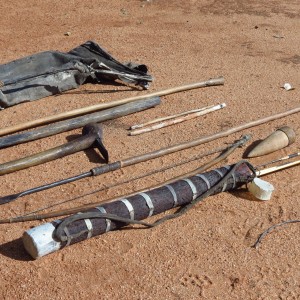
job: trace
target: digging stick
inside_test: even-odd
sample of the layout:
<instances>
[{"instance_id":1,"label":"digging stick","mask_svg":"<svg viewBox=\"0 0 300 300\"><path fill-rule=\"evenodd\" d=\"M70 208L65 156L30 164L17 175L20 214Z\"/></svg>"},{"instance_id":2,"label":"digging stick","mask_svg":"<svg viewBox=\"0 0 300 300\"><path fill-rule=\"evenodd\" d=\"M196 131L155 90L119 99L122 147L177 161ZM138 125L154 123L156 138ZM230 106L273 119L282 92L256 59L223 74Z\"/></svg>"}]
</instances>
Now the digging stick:
<instances>
[{"instance_id":1,"label":"digging stick","mask_svg":"<svg viewBox=\"0 0 300 300\"><path fill-rule=\"evenodd\" d=\"M47 125L43 127L37 128L31 131L12 135L3 137L0 138L0 149L18 144L36 140L53 135L82 127L90 123L98 123L128 115L134 113L154 107L161 103L160 97L153 97L124 104L97 112L79 117L66 120Z\"/></svg>"}]
</instances>

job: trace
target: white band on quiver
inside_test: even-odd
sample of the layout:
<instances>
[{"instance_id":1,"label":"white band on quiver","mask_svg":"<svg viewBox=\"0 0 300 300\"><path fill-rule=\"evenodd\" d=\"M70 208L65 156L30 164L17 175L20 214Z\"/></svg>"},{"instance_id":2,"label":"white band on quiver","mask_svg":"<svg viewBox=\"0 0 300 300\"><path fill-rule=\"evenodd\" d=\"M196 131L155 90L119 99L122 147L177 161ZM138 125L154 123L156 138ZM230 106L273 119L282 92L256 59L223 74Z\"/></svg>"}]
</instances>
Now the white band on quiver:
<instances>
[{"instance_id":1,"label":"white band on quiver","mask_svg":"<svg viewBox=\"0 0 300 300\"><path fill-rule=\"evenodd\" d=\"M197 190L195 186L191 180L189 179L183 179L183 181L187 182L189 185L192 191L193 195L193 200L195 200L197 196Z\"/></svg>"},{"instance_id":2,"label":"white band on quiver","mask_svg":"<svg viewBox=\"0 0 300 300\"><path fill-rule=\"evenodd\" d=\"M196 176L200 178L206 183L208 191L210 188L211 188L209 180L202 174L197 174Z\"/></svg>"},{"instance_id":3,"label":"white band on quiver","mask_svg":"<svg viewBox=\"0 0 300 300\"><path fill-rule=\"evenodd\" d=\"M93 227L92 223L90 219L84 219L87 229L88 229L88 233L87 238L91 238L93 231Z\"/></svg>"},{"instance_id":4,"label":"white band on quiver","mask_svg":"<svg viewBox=\"0 0 300 300\"><path fill-rule=\"evenodd\" d=\"M154 211L154 206L152 201L149 195L145 193L141 193L138 195L140 195L144 198L146 202L148 207L149 207L149 213L148 217L152 216L152 215Z\"/></svg>"},{"instance_id":5,"label":"white band on quiver","mask_svg":"<svg viewBox=\"0 0 300 300\"><path fill-rule=\"evenodd\" d=\"M85 220L84 218L84 221L86 225L88 232L87 239L90 238L91 238L93 231L93 226L91 220L86 218ZM82 214L82 212L77 213L80 214ZM69 241L69 236L68 238L68 243Z\"/></svg>"},{"instance_id":6,"label":"white band on quiver","mask_svg":"<svg viewBox=\"0 0 300 300\"><path fill-rule=\"evenodd\" d=\"M134 220L134 209L131 203L126 199L122 199L121 202L123 202L127 208L130 215L130 219L133 220Z\"/></svg>"},{"instance_id":7,"label":"white band on quiver","mask_svg":"<svg viewBox=\"0 0 300 300\"><path fill-rule=\"evenodd\" d=\"M236 181L235 174L233 171L231 175L233 180L233 184L232 188L235 188L236 184ZM224 166L224 168L225 168L229 171L231 167L229 166Z\"/></svg>"},{"instance_id":8,"label":"white band on quiver","mask_svg":"<svg viewBox=\"0 0 300 300\"><path fill-rule=\"evenodd\" d=\"M169 190L173 196L173 198L174 202L173 207L176 207L178 205L178 201L176 193L174 189L171 185L166 185L166 186Z\"/></svg>"},{"instance_id":9,"label":"white band on quiver","mask_svg":"<svg viewBox=\"0 0 300 300\"><path fill-rule=\"evenodd\" d=\"M106 232L109 232L111 229L111 220L109 219L105 219L106 223ZM100 207L96 207L96 209L97 209L103 214L107 214L107 213L104 207L98 206Z\"/></svg>"}]
</instances>

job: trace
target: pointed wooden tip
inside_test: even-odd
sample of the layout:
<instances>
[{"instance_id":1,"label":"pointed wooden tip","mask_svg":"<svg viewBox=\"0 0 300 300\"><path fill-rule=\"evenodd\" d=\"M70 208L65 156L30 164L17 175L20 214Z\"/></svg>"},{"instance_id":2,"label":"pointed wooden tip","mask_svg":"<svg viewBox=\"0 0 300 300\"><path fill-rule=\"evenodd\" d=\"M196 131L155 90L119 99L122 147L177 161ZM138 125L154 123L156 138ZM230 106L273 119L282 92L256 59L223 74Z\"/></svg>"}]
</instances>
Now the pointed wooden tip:
<instances>
[{"instance_id":1,"label":"pointed wooden tip","mask_svg":"<svg viewBox=\"0 0 300 300\"><path fill-rule=\"evenodd\" d=\"M265 155L281 149L293 143L294 143L296 137L295 133L293 129L287 126L285 126L278 129L261 142L255 147L251 150L247 156L249 158Z\"/></svg>"}]
</instances>

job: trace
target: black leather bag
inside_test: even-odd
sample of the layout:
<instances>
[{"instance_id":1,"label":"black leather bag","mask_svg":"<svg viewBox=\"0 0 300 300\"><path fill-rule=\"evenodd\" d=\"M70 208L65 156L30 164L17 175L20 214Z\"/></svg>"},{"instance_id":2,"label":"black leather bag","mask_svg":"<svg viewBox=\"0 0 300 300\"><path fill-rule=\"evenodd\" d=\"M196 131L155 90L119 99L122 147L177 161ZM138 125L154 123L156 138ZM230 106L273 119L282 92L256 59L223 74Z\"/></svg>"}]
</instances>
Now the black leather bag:
<instances>
[{"instance_id":1,"label":"black leather bag","mask_svg":"<svg viewBox=\"0 0 300 300\"><path fill-rule=\"evenodd\" d=\"M48 96L60 93L64 91L76 88L87 82L100 83L106 81L113 81L117 79L127 83L138 85L144 88L148 88L149 82L153 81L145 65L135 65L131 63L123 64L117 61L97 44L91 41L89 41L81 45L66 53L57 51L48 51L39 53L10 62L6 64L0 65L0 108L5 108L27 101L33 101Z\"/></svg>"}]
</instances>

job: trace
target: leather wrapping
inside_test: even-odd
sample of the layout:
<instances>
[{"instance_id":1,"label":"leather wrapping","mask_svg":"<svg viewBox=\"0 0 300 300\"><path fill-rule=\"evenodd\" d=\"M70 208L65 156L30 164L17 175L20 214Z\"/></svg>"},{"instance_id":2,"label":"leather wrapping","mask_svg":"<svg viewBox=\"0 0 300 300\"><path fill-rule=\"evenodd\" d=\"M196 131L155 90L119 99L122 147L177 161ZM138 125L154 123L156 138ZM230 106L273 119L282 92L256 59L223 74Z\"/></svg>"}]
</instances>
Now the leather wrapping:
<instances>
[{"instance_id":1,"label":"leather wrapping","mask_svg":"<svg viewBox=\"0 0 300 300\"><path fill-rule=\"evenodd\" d=\"M106 81L113 81L118 79L124 82L139 85L146 89L153 78L147 74L147 67L144 65L136 65L132 63L123 64L114 59L111 55L94 42L88 41L66 53L57 51L47 51L38 53L4 64L0 65L0 108L5 108L27 101L31 101L52 95L58 94L67 90L74 89L87 82L100 83Z\"/></svg>"},{"instance_id":2,"label":"leather wrapping","mask_svg":"<svg viewBox=\"0 0 300 300\"><path fill-rule=\"evenodd\" d=\"M191 202L195 196L197 197L205 193L208 189L207 182L198 176L193 176L186 179L190 180L196 189L196 195L194 195L191 187L186 180L180 180L170 184L176 194L177 200L177 206L182 206ZM69 242L64 243L62 246L64 246L82 241L88 238L88 236L93 237L107 232L108 224L106 219L95 218L91 218L90 221L92 225L92 231L88 232L85 220L76 220L67 227L70 236L82 231L82 235L76 238L72 238ZM168 187L164 186L147 192L146 193L150 198L154 208L153 215L155 215L166 211L174 207L174 196ZM217 193L234 189L248 182L253 178L253 172L244 164L242 164L229 179L226 184L215 192ZM149 215L149 207L144 197L140 194L135 195L127 198L134 210L134 220L141 220L146 219ZM130 219L130 213L127 206L120 200L113 202L100 205L107 213ZM209 183L210 187L214 186L216 184L227 174L230 167L224 167L201 174L202 178L204 176ZM110 225L109 231L123 227L125 224L121 222L109 221ZM97 208L89 209L88 212L99 212ZM57 222L53 222L53 226L57 226Z\"/></svg>"}]
</instances>

